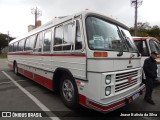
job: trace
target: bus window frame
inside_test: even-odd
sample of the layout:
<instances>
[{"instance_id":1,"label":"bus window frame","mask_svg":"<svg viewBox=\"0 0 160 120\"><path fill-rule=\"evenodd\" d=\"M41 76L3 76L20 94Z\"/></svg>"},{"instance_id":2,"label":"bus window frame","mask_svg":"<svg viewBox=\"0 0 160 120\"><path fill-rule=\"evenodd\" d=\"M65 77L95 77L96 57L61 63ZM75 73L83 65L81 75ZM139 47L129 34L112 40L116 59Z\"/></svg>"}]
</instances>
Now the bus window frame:
<instances>
[{"instance_id":1,"label":"bus window frame","mask_svg":"<svg viewBox=\"0 0 160 120\"><path fill-rule=\"evenodd\" d=\"M53 37L53 33L52 28L47 28L49 29L45 29L42 33L42 51L41 49L42 52L40 53L47 54L50 53L48 54L52 53L51 47L52 45ZM48 33L46 32L51 32L51 37L50 50L48 51L44 51L44 43L45 37L45 33Z\"/></svg>"},{"instance_id":2,"label":"bus window frame","mask_svg":"<svg viewBox=\"0 0 160 120\"><path fill-rule=\"evenodd\" d=\"M53 43L52 43L53 45L52 49L54 53L82 53L83 52L85 48L85 44L84 37L81 36L83 36L83 32L82 28L83 30L82 21L80 18L80 16L77 17L73 19L75 20L69 20L61 24L59 24L52 29L54 29L53 38ZM54 45L55 41L55 34L56 28L61 27L62 27L63 30L64 28L64 26L68 24L73 24L72 32L73 34L72 33L73 39L73 45L72 49L68 50L55 51L54 48L55 47L62 46L62 47L66 45L67 44L64 44ZM76 36L76 21L78 21L80 26L80 36L82 43L82 49L76 50L75 51ZM62 37L63 39L64 42L64 32Z\"/></svg>"},{"instance_id":3,"label":"bus window frame","mask_svg":"<svg viewBox=\"0 0 160 120\"><path fill-rule=\"evenodd\" d=\"M36 53L42 53L43 45L43 31L42 31L40 32L39 32L34 35L36 35L35 44L34 42L33 52ZM40 51L34 51L40 48L39 46L39 48L35 48L36 46L39 35L42 37L41 40L42 38L41 49Z\"/></svg>"},{"instance_id":4,"label":"bus window frame","mask_svg":"<svg viewBox=\"0 0 160 120\"><path fill-rule=\"evenodd\" d=\"M136 40L133 42L138 41L142 41L142 50L143 48L143 41L146 46L146 50L147 48L148 55L142 55L143 54L139 51L141 55L143 57L149 56L150 54L150 47L147 41L148 40ZM136 45L137 49L139 48L137 47Z\"/></svg>"}]
</instances>

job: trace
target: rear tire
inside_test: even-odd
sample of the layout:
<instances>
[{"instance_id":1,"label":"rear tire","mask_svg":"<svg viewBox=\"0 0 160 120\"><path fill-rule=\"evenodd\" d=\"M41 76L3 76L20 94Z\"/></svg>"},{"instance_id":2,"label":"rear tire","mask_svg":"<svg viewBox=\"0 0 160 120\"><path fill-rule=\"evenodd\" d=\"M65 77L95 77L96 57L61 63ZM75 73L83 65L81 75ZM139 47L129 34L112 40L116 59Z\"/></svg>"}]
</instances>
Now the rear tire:
<instances>
[{"instance_id":1,"label":"rear tire","mask_svg":"<svg viewBox=\"0 0 160 120\"><path fill-rule=\"evenodd\" d=\"M14 72L17 76L18 74L18 67L16 61L14 64Z\"/></svg>"},{"instance_id":2,"label":"rear tire","mask_svg":"<svg viewBox=\"0 0 160 120\"><path fill-rule=\"evenodd\" d=\"M79 105L78 104L78 91L77 86L73 77L67 74L64 74L61 79L60 83L60 87L59 88L61 97L64 104L68 107L72 109L77 109Z\"/></svg>"}]
</instances>

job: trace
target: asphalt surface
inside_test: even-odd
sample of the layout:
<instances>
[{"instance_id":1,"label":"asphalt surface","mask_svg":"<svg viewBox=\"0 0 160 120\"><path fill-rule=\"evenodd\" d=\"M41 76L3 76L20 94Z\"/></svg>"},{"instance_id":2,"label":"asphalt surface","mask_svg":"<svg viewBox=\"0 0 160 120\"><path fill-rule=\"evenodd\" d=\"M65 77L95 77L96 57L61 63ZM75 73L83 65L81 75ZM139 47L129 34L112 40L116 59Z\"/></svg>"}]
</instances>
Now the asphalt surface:
<instances>
[{"instance_id":1,"label":"asphalt surface","mask_svg":"<svg viewBox=\"0 0 160 120\"><path fill-rule=\"evenodd\" d=\"M88 108L80 107L78 111L73 111L66 107L62 102L60 96L58 92L52 92L31 80L21 75L15 75L12 70L9 69L7 65L7 60L5 59L0 59L0 114L5 111L12 112L20 112L18 113L27 112L42 112L42 115L51 116L49 117L35 118L15 117L17 118L10 117L4 118L0 117L0 120L13 120L11 119L20 120L82 120L80 119L87 120L95 120L99 119L103 120L107 119L120 120L130 120L134 119L139 120L160 120L160 117L118 117L117 118L116 113L124 113L128 111L130 112L128 113L135 112L141 113L149 111L153 113L157 113L157 111L160 115L160 82L156 82L155 88L153 92L153 100L155 101L156 105L151 105L147 103L143 100L144 94L131 103L115 111L105 114L99 113L99 112L87 109ZM18 84L19 86L16 85Z\"/></svg>"}]
</instances>

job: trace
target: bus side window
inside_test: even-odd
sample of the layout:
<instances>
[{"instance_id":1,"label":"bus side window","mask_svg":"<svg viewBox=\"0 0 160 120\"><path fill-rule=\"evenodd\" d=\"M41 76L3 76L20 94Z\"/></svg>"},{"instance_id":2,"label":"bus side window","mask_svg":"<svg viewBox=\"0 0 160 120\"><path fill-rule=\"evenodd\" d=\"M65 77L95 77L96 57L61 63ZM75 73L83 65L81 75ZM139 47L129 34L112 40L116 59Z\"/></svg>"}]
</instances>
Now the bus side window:
<instances>
[{"instance_id":1,"label":"bus side window","mask_svg":"<svg viewBox=\"0 0 160 120\"><path fill-rule=\"evenodd\" d=\"M17 51L19 51L19 46L20 40L17 44Z\"/></svg>"},{"instance_id":2,"label":"bus side window","mask_svg":"<svg viewBox=\"0 0 160 120\"><path fill-rule=\"evenodd\" d=\"M143 48L143 46L141 45L143 45L142 42L143 41L136 41L135 43L140 53L142 54Z\"/></svg>"},{"instance_id":3,"label":"bus side window","mask_svg":"<svg viewBox=\"0 0 160 120\"><path fill-rule=\"evenodd\" d=\"M50 30L46 32L45 33L44 37L43 50L45 52L49 52L50 51L51 41L51 30Z\"/></svg>"},{"instance_id":4,"label":"bus side window","mask_svg":"<svg viewBox=\"0 0 160 120\"><path fill-rule=\"evenodd\" d=\"M36 35L32 35L34 36L29 36L31 37L27 38L25 45L25 50L33 50L33 46L35 41Z\"/></svg>"},{"instance_id":5,"label":"bus side window","mask_svg":"<svg viewBox=\"0 0 160 120\"><path fill-rule=\"evenodd\" d=\"M10 44L9 47L9 52L12 52L12 44Z\"/></svg>"},{"instance_id":6,"label":"bus side window","mask_svg":"<svg viewBox=\"0 0 160 120\"><path fill-rule=\"evenodd\" d=\"M24 45L25 39L21 39L23 40L19 41L19 51L23 51L24 49Z\"/></svg>"},{"instance_id":7,"label":"bus side window","mask_svg":"<svg viewBox=\"0 0 160 120\"><path fill-rule=\"evenodd\" d=\"M143 41L143 47L142 56L149 56L149 53L148 48L146 44L146 41Z\"/></svg>"},{"instance_id":8,"label":"bus side window","mask_svg":"<svg viewBox=\"0 0 160 120\"><path fill-rule=\"evenodd\" d=\"M42 48L42 33L39 33L37 37L36 42L34 48L34 52L41 52Z\"/></svg>"},{"instance_id":9,"label":"bus side window","mask_svg":"<svg viewBox=\"0 0 160 120\"><path fill-rule=\"evenodd\" d=\"M25 51L28 50L30 50L29 44L30 40L30 38L27 38L25 44Z\"/></svg>"},{"instance_id":10,"label":"bus side window","mask_svg":"<svg viewBox=\"0 0 160 120\"><path fill-rule=\"evenodd\" d=\"M17 46L18 42L17 42L15 43L14 44L13 51L16 52L17 50Z\"/></svg>"},{"instance_id":11,"label":"bus side window","mask_svg":"<svg viewBox=\"0 0 160 120\"><path fill-rule=\"evenodd\" d=\"M62 45L63 43L63 49L62 47L63 51L74 49L73 48L73 44L74 42L72 33L74 33L72 31L73 27L72 23L70 23L65 25L64 24L63 30L63 34L64 32L63 37L64 38L63 41Z\"/></svg>"},{"instance_id":12,"label":"bus side window","mask_svg":"<svg viewBox=\"0 0 160 120\"><path fill-rule=\"evenodd\" d=\"M13 43L12 46L12 52L16 51L15 50L15 43Z\"/></svg>"},{"instance_id":13,"label":"bus side window","mask_svg":"<svg viewBox=\"0 0 160 120\"><path fill-rule=\"evenodd\" d=\"M146 44L146 41L138 40L136 41L135 42L135 43L138 49L142 56L148 56L149 54L148 48Z\"/></svg>"},{"instance_id":14,"label":"bus side window","mask_svg":"<svg viewBox=\"0 0 160 120\"><path fill-rule=\"evenodd\" d=\"M13 52L13 48L14 44L12 43L11 45L10 52Z\"/></svg>"},{"instance_id":15,"label":"bus side window","mask_svg":"<svg viewBox=\"0 0 160 120\"><path fill-rule=\"evenodd\" d=\"M75 43L75 50L79 50L82 49L82 42L80 28L80 24L78 20L76 20L76 30Z\"/></svg>"},{"instance_id":16,"label":"bus side window","mask_svg":"<svg viewBox=\"0 0 160 120\"><path fill-rule=\"evenodd\" d=\"M63 37L63 31L62 26L57 27L55 28L55 32L54 45L54 51L62 51L62 47Z\"/></svg>"}]
</instances>

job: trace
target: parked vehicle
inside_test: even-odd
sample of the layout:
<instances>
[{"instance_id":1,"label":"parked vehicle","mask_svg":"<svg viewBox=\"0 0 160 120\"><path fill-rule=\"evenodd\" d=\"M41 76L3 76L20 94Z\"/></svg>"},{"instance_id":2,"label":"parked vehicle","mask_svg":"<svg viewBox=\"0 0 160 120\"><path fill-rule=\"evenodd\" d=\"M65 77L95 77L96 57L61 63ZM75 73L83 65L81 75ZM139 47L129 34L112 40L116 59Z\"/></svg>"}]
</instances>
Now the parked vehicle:
<instances>
[{"instance_id":1,"label":"parked vehicle","mask_svg":"<svg viewBox=\"0 0 160 120\"><path fill-rule=\"evenodd\" d=\"M80 104L88 108L89 108L104 112L116 109L129 103L141 95L145 87L142 83L141 76L141 58L138 53L135 45L129 32L129 28L122 23L100 14L88 11L84 11L70 16L58 18L28 33L28 34L14 40L9 43L8 64L14 71L16 74L19 73L29 78L51 90L59 90L63 101L65 105L71 108L76 108Z\"/></svg>"},{"instance_id":2,"label":"parked vehicle","mask_svg":"<svg viewBox=\"0 0 160 120\"><path fill-rule=\"evenodd\" d=\"M158 79L160 79L160 41L153 37L132 37L134 41L134 42L142 56L141 62L141 66L143 66L144 62L144 60L150 56L151 52L156 51L154 52L158 53L157 60L156 58L157 63L158 71L157 69L158 73ZM145 79L145 76L143 72L143 79Z\"/></svg>"}]
</instances>

